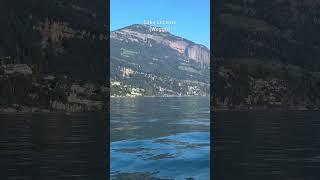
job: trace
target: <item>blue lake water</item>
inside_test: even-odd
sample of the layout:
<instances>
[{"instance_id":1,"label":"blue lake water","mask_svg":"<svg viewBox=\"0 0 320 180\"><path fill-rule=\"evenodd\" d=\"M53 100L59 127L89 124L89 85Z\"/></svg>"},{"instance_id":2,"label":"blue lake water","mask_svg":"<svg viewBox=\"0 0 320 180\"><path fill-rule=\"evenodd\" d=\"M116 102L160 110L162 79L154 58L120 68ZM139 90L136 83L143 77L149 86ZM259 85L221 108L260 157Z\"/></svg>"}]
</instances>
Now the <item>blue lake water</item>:
<instances>
[{"instance_id":1,"label":"blue lake water","mask_svg":"<svg viewBox=\"0 0 320 180\"><path fill-rule=\"evenodd\" d=\"M143 98L111 98L111 127L110 166L111 164L110 175L111 179L199 179L203 180L210 179L210 109L208 97L147 97Z\"/></svg>"}]
</instances>

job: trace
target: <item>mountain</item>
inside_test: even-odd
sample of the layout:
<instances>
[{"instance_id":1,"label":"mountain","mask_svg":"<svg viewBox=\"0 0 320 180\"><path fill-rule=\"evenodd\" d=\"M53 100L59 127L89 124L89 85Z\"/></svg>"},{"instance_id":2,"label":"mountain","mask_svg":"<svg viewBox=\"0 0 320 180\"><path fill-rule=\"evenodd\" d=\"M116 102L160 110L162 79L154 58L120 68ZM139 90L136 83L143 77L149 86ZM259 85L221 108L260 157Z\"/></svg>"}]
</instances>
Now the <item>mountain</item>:
<instances>
[{"instance_id":1,"label":"mountain","mask_svg":"<svg viewBox=\"0 0 320 180\"><path fill-rule=\"evenodd\" d=\"M105 10L101 8L104 4L99 1L73 0L27 0L23 1L13 0L1 2L0 11L0 111L66 111L70 112L89 111L105 111L105 100L108 93L108 89L106 84L108 64L108 55L106 52L109 37L104 26Z\"/></svg>"},{"instance_id":2,"label":"mountain","mask_svg":"<svg viewBox=\"0 0 320 180\"><path fill-rule=\"evenodd\" d=\"M320 0L309 0L305 1L297 0L246 1L238 0L228 0L217 3L215 11L216 15L215 37L214 62L215 72L214 70L215 82L214 88L216 108L247 109L263 108L264 109L274 108L281 109L316 109L320 108L320 97L317 92L320 90L320 53L319 49L320 37L319 33L320 27L320 14L318 10L320 4Z\"/></svg>"},{"instance_id":3,"label":"mountain","mask_svg":"<svg viewBox=\"0 0 320 180\"><path fill-rule=\"evenodd\" d=\"M152 31L155 27L144 25L135 24L130 26L111 32L110 36L111 70L111 96L135 96L139 95L160 96L174 95L178 96L187 95L209 95L209 78L210 50L204 46L174 35L165 31Z\"/></svg>"}]
</instances>

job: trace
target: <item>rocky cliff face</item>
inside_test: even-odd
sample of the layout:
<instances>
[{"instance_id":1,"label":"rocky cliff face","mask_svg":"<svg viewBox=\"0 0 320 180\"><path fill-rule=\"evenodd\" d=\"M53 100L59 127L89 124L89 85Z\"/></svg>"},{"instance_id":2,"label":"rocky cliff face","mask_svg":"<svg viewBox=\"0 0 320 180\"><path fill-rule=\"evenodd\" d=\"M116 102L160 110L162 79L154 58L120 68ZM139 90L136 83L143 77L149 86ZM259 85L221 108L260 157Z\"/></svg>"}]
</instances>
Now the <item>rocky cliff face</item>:
<instances>
[{"instance_id":1,"label":"rocky cliff face","mask_svg":"<svg viewBox=\"0 0 320 180\"><path fill-rule=\"evenodd\" d=\"M201 46L193 45L189 47L186 50L186 54L189 58L193 59L202 63L206 63L209 64L210 62L210 52L208 50Z\"/></svg>"}]
</instances>

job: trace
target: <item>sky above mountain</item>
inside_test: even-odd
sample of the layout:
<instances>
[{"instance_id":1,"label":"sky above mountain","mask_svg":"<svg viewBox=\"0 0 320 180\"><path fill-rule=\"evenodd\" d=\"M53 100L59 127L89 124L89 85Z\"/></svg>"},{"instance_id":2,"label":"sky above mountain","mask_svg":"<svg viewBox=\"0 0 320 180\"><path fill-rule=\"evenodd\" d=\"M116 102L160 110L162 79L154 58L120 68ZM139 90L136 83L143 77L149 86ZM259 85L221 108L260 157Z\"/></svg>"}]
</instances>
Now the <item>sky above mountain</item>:
<instances>
[{"instance_id":1,"label":"sky above mountain","mask_svg":"<svg viewBox=\"0 0 320 180\"><path fill-rule=\"evenodd\" d=\"M156 24L148 24L153 26L169 28L171 33L190 40L196 43L204 45L210 48L210 0L202 0L198 1L192 0L161 0L157 1L145 0L111 0L110 5L110 30L112 31L134 24L143 24L147 22L153 22ZM164 24L158 24L165 20L170 23Z\"/></svg>"}]
</instances>

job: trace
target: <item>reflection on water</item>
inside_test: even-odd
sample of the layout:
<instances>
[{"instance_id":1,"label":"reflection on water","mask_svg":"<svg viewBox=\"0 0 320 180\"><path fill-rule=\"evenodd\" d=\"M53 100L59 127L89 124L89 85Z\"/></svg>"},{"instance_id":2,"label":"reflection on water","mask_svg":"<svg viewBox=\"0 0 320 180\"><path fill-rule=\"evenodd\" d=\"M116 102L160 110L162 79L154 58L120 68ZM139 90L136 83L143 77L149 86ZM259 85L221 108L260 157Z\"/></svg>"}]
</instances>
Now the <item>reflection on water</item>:
<instances>
[{"instance_id":1,"label":"reflection on water","mask_svg":"<svg viewBox=\"0 0 320 180\"><path fill-rule=\"evenodd\" d=\"M205 97L171 97L169 98L150 97L146 98L111 98L111 143L110 147L111 173L110 172L111 179L199 179L204 180L209 179L210 150L209 133L210 126L209 119L209 98Z\"/></svg>"},{"instance_id":2,"label":"reflection on water","mask_svg":"<svg viewBox=\"0 0 320 180\"><path fill-rule=\"evenodd\" d=\"M272 179L281 180L318 180L320 176L320 112L314 111L299 111L277 112L269 112L257 111L255 112L217 112L214 114L215 118L214 142L214 155L212 173L215 180L231 180L235 179L242 180L268 180Z\"/></svg>"}]
</instances>

